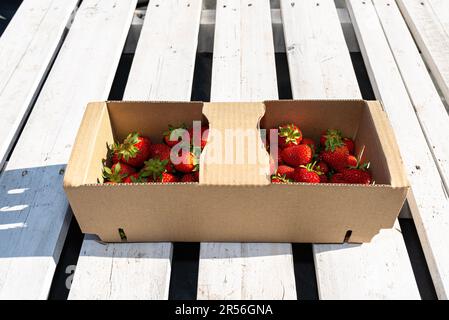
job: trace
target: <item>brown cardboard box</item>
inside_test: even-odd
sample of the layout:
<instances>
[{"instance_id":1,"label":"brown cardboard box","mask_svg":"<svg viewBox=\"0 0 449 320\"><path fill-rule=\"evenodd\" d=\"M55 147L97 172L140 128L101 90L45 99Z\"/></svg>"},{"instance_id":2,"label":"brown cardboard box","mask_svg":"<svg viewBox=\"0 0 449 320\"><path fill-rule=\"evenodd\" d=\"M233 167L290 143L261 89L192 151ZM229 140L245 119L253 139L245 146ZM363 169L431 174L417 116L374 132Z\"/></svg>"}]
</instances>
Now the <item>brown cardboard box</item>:
<instances>
[{"instance_id":1,"label":"brown cardboard box","mask_svg":"<svg viewBox=\"0 0 449 320\"><path fill-rule=\"evenodd\" d=\"M129 242L162 241L196 241L341 243L345 241L357 243L367 242L383 228L391 228L404 202L409 187L393 133L384 111L379 102L356 100L322 101L281 101L254 103L104 102L88 104L64 178L64 187L77 220L83 232L96 234L105 242L121 242L120 229ZM107 145L124 138L128 133L136 130L156 141L160 141L162 133L169 124L190 123L195 120L209 122L211 132L223 133L227 128L255 130L261 128L275 128L281 123L298 122L304 134L317 140L324 129L339 128L345 136L353 137L359 150L364 147L364 157L371 162L371 170L376 184L371 186L323 184L315 185L298 183L285 185L271 184L267 172L269 157L259 144L260 159L255 163L248 162L248 151L244 151L244 163L226 164L210 161L225 144L220 144L213 134L201 156L200 183L152 184L101 184L102 162L107 152Z\"/></svg>"}]
</instances>

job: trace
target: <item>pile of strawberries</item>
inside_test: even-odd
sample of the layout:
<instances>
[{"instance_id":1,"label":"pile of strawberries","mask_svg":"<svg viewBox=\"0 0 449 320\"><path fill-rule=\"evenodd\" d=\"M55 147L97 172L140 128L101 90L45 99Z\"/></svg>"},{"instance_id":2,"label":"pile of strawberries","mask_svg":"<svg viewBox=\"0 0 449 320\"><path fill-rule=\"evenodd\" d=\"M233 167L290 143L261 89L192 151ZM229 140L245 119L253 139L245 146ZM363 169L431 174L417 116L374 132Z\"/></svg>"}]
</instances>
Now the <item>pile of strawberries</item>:
<instances>
[{"instance_id":1,"label":"pile of strawberries","mask_svg":"<svg viewBox=\"0 0 449 320\"><path fill-rule=\"evenodd\" d=\"M196 146L193 143L193 128L188 129L184 126L175 127L169 126L169 130L163 133L162 143L152 143L150 139L135 132L128 135L123 142L114 144L109 147L109 153L108 158L104 163L103 175L105 183L111 184L122 183L134 183L157 182L161 183L184 182L199 182L199 154L206 144L208 127L201 127L201 134L200 145ZM191 152L178 152L179 158L176 164L172 162L171 157L172 148L181 141L189 141L188 149ZM172 140L170 139L172 132L177 129L182 129L188 135L184 139Z\"/></svg>"},{"instance_id":2,"label":"pile of strawberries","mask_svg":"<svg viewBox=\"0 0 449 320\"><path fill-rule=\"evenodd\" d=\"M187 129L184 125L176 127L169 126L168 130L162 134L162 143L152 143L149 138L135 132L130 134L120 143L115 143L109 147L108 159L104 161L103 175L105 183L113 184L120 183L134 183L157 182L162 183L185 182L199 182L199 155L207 143L208 127L201 126L201 138L193 139L193 128ZM355 145L353 140L343 136L339 130L330 129L322 133L319 143L304 137L299 127L294 124L288 124L278 127L278 149L277 160L272 156L272 171L271 182L278 183L303 182L308 183L331 183L372 184L372 176L368 169L369 163L360 164L360 157L355 156ZM183 142L183 149L189 152L183 152L179 147L177 161L172 161L172 153L175 153L173 147ZM174 130L180 130L181 135L179 139L172 140L171 137ZM278 164L275 170L274 164Z\"/></svg>"},{"instance_id":3,"label":"pile of strawberries","mask_svg":"<svg viewBox=\"0 0 449 320\"><path fill-rule=\"evenodd\" d=\"M354 154L355 148L354 140L342 136L340 130L330 129L322 133L318 145L312 139L304 138L300 128L294 124L287 124L279 127L278 132L278 146L279 148L277 160L278 167L272 176L271 181L275 183L306 182L304 183L338 183L361 184L372 184L372 176L368 169L369 163L361 164L359 160ZM274 164L276 159L271 158Z\"/></svg>"}]
</instances>

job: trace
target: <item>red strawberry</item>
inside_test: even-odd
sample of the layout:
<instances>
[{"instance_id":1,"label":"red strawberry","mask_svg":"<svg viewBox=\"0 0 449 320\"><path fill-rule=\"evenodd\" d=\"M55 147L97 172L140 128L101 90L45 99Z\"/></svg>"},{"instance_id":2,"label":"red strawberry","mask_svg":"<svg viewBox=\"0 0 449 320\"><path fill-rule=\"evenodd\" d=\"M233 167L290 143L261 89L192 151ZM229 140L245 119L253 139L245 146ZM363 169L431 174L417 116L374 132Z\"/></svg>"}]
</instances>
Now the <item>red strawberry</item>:
<instances>
[{"instance_id":1,"label":"red strawberry","mask_svg":"<svg viewBox=\"0 0 449 320\"><path fill-rule=\"evenodd\" d=\"M337 171L343 170L347 165L347 160L349 152L346 146L339 140L335 140L335 144L331 144L329 138L326 142L326 146L325 150L321 152L321 159L325 162L331 167Z\"/></svg>"},{"instance_id":2,"label":"red strawberry","mask_svg":"<svg viewBox=\"0 0 449 320\"><path fill-rule=\"evenodd\" d=\"M190 173L188 174L184 174L181 179L180 182L198 182L198 180L196 179L194 174Z\"/></svg>"},{"instance_id":3,"label":"red strawberry","mask_svg":"<svg viewBox=\"0 0 449 320\"><path fill-rule=\"evenodd\" d=\"M355 148L355 144L353 140L349 138L342 138L343 142L346 146L347 147L350 154L353 155L354 153Z\"/></svg>"},{"instance_id":4,"label":"red strawberry","mask_svg":"<svg viewBox=\"0 0 449 320\"><path fill-rule=\"evenodd\" d=\"M115 183L119 183L121 182L127 177L131 174L135 173L136 171L134 168L124 163L117 162L110 167L112 168L104 167L103 172L103 177L109 182Z\"/></svg>"},{"instance_id":5,"label":"red strawberry","mask_svg":"<svg viewBox=\"0 0 449 320\"><path fill-rule=\"evenodd\" d=\"M342 139L342 135L340 131L339 130L331 129L326 130L328 131L323 132L320 138L320 143L322 147L326 147L328 139L329 140L340 140Z\"/></svg>"},{"instance_id":6,"label":"red strawberry","mask_svg":"<svg viewBox=\"0 0 449 320\"><path fill-rule=\"evenodd\" d=\"M208 127L204 126L201 126L201 149L203 149L207 143L208 135L209 131ZM193 128L190 128L188 131L191 140L191 144L194 145L194 135Z\"/></svg>"},{"instance_id":7,"label":"red strawberry","mask_svg":"<svg viewBox=\"0 0 449 320\"><path fill-rule=\"evenodd\" d=\"M298 145L301 143L302 137L302 133L298 126L297 126L293 124L287 124L279 127L278 140L278 145L280 149L283 149L287 147Z\"/></svg>"},{"instance_id":8,"label":"red strawberry","mask_svg":"<svg viewBox=\"0 0 449 320\"><path fill-rule=\"evenodd\" d=\"M148 182L148 179L145 177L143 177L139 174L141 173L135 173L130 175L123 180L123 183L139 183Z\"/></svg>"},{"instance_id":9,"label":"red strawberry","mask_svg":"<svg viewBox=\"0 0 449 320\"><path fill-rule=\"evenodd\" d=\"M350 168L342 170L342 174L344 179L347 183L356 184L363 184L367 185L371 184L372 180L371 174L365 169L357 168Z\"/></svg>"},{"instance_id":10,"label":"red strawberry","mask_svg":"<svg viewBox=\"0 0 449 320\"><path fill-rule=\"evenodd\" d=\"M272 183L291 183L292 181L292 180L278 174L276 175L272 175L271 180Z\"/></svg>"},{"instance_id":11,"label":"red strawberry","mask_svg":"<svg viewBox=\"0 0 449 320\"><path fill-rule=\"evenodd\" d=\"M178 178L172 174L165 172L162 173L162 174L155 179L153 179L153 182L170 183L179 182Z\"/></svg>"},{"instance_id":12,"label":"red strawberry","mask_svg":"<svg viewBox=\"0 0 449 320\"><path fill-rule=\"evenodd\" d=\"M180 141L185 140L183 141L189 141L188 136L188 132L185 125L183 123L183 125L176 127L169 125L169 129L163 133L163 138L165 143L170 147L172 147L179 143ZM184 140L180 136L177 140L170 140L172 132L179 129L184 131L179 131L179 133L183 135Z\"/></svg>"},{"instance_id":13,"label":"red strawberry","mask_svg":"<svg viewBox=\"0 0 449 320\"><path fill-rule=\"evenodd\" d=\"M199 181L199 170L194 172L194 176L196 181Z\"/></svg>"},{"instance_id":14,"label":"red strawberry","mask_svg":"<svg viewBox=\"0 0 449 320\"><path fill-rule=\"evenodd\" d=\"M271 181L273 183L283 183L283 182L280 177L272 176Z\"/></svg>"},{"instance_id":15,"label":"red strawberry","mask_svg":"<svg viewBox=\"0 0 449 320\"><path fill-rule=\"evenodd\" d=\"M289 147L288 147L282 150L281 155L283 161L287 164L293 167L297 167L301 165L305 165L309 163L312 159L312 149L307 145L297 145Z\"/></svg>"},{"instance_id":16,"label":"red strawberry","mask_svg":"<svg viewBox=\"0 0 449 320\"><path fill-rule=\"evenodd\" d=\"M157 157L158 158L162 160L165 160L169 158L170 156L170 147L165 144L159 143L158 144L154 144L150 146L150 157L153 158Z\"/></svg>"},{"instance_id":17,"label":"red strawberry","mask_svg":"<svg viewBox=\"0 0 449 320\"><path fill-rule=\"evenodd\" d=\"M117 172L120 174L125 175L129 175L136 172L136 169L133 167L124 163L118 162L114 164L113 164L111 168L111 169L113 172Z\"/></svg>"},{"instance_id":18,"label":"red strawberry","mask_svg":"<svg viewBox=\"0 0 449 320\"><path fill-rule=\"evenodd\" d=\"M329 182L328 178L325 174L321 174L320 176L319 174L320 182L321 183L327 183Z\"/></svg>"},{"instance_id":19,"label":"red strawberry","mask_svg":"<svg viewBox=\"0 0 449 320\"><path fill-rule=\"evenodd\" d=\"M291 179L293 178L293 174L295 170L295 169L286 165L282 165L278 167L277 171L277 175L286 177L287 179Z\"/></svg>"},{"instance_id":20,"label":"red strawberry","mask_svg":"<svg viewBox=\"0 0 449 320\"><path fill-rule=\"evenodd\" d=\"M325 175L329 173L329 168L327 164L325 162L321 161L316 165L317 172L318 171Z\"/></svg>"},{"instance_id":21,"label":"red strawberry","mask_svg":"<svg viewBox=\"0 0 449 320\"><path fill-rule=\"evenodd\" d=\"M177 164L174 164L174 168L178 171L185 173L189 173L195 171L195 169L197 169L198 164L198 160L192 152L188 152L190 153L183 153L180 158L181 163Z\"/></svg>"},{"instance_id":22,"label":"red strawberry","mask_svg":"<svg viewBox=\"0 0 449 320\"><path fill-rule=\"evenodd\" d=\"M318 174L314 169L314 164L309 164L306 166L301 166L295 169L293 176L294 181L298 182L313 183L320 183L320 178Z\"/></svg>"},{"instance_id":23,"label":"red strawberry","mask_svg":"<svg viewBox=\"0 0 449 320\"><path fill-rule=\"evenodd\" d=\"M166 145L161 143L159 144L155 144L151 145L150 150L150 157L156 159L163 160L167 160L166 167L167 172L171 173L173 171L173 167L170 158L170 154L171 148Z\"/></svg>"},{"instance_id":24,"label":"red strawberry","mask_svg":"<svg viewBox=\"0 0 449 320\"><path fill-rule=\"evenodd\" d=\"M301 144L309 145L311 148L313 153L315 153L316 147L314 140L309 138L303 138L301 142Z\"/></svg>"},{"instance_id":25,"label":"red strawberry","mask_svg":"<svg viewBox=\"0 0 449 320\"><path fill-rule=\"evenodd\" d=\"M330 183L346 183L346 182L342 173L336 173L334 174L333 174L330 180Z\"/></svg>"},{"instance_id":26,"label":"red strawberry","mask_svg":"<svg viewBox=\"0 0 449 320\"><path fill-rule=\"evenodd\" d=\"M347 158L347 166L350 167L357 167L358 165L358 161L356 157L352 155L349 155Z\"/></svg>"},{"instance_id":27,"label":"red strawberry","mask_svg":"<svg viewBox=\"0 0 449 320\"><path fill-rule=\"evenodd\" d=\"M141 177L144 177L149 179L150 180L155 180L163 174L161 173L167 172L166 165L167 167L168 160L162 160L155 158L154 158L147 161L145 161L144 166L140 172Z\"/></svg>"},{"instance_id":28,"label":"red strawberry","mask_svg":"<svg viewBox=\"0 0 449 320\"><path fill-rule=\"evenodd\" d=\"M143 165L144 161L148 159L150 152L150 147L151 143L150 139L144 137L137 133L130 133L126 138L122 144L117 143L113 145L111 149L113 153L113 164L119 161L130 165L137 168Z\"/></svg>"}]
</instances>

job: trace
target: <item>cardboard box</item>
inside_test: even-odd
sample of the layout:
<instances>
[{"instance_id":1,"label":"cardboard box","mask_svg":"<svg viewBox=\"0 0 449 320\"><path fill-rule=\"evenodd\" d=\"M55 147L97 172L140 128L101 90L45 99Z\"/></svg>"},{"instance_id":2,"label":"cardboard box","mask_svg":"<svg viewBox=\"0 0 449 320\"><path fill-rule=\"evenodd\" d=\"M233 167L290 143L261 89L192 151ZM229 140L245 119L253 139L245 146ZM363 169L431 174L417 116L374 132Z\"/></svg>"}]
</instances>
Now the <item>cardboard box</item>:
<instances>
[{"instance_id":1,"label":"cardboard box","mask_svg":"<svg viewBox=\"0 0 449 320\"><path fill-rule=\"evenodd\" d=\"M368 242L383 228L391 228L405 200L409 187L392 130L380 103L373 101L354 100L324 101L302 101L283 100L255 103L111 102L90 103L87 107L64 178L64 187L77 220L83 232L98 235L104 242L120 242L126 240L130 242L164 241L227 242L300 242L317 243ZM102 160L106 157L107 145L124 138L129 132L138 131L156 141L160 141L162 133L169 124L190 123L195 120L209 122L210 130L223 133L227 129L244 129L275 128L280 124L294 122L300 125L304 135L318 140L322 131L328 128L338 128L347 136L354 138L358 149L365 147L364 155L370 162L375 185L295 184L271 184L269 174L260 174L267 171L269 158L264 150L256 164L246 161L234 164L222 164L209 161L213 156L212 151L222 148L215 139L211 137L201 156L200 183L152 184L101 184Z\"/></svg>"}]
</instances>

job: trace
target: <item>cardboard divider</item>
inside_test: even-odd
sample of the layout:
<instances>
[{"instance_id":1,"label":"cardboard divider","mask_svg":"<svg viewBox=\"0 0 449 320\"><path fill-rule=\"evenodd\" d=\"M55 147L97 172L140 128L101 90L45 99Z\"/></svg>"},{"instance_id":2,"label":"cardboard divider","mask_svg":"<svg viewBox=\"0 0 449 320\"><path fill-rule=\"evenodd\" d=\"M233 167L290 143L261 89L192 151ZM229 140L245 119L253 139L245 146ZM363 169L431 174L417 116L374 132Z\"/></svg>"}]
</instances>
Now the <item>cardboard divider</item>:
<instances>
[{"instance_id":1,"label":"cardboard divider","mask_svg":"<svg viewBox=\"0 0 449 320\"><path fill-rule=\"evenodd\" d=\"M269 157L260 137L259 122L265 111L264 103L204 103L203 112L209 121L209 133L208 142L201 155L200 168L200 184L207 185L270 185Z\"/></svg>"}]
</instances>

